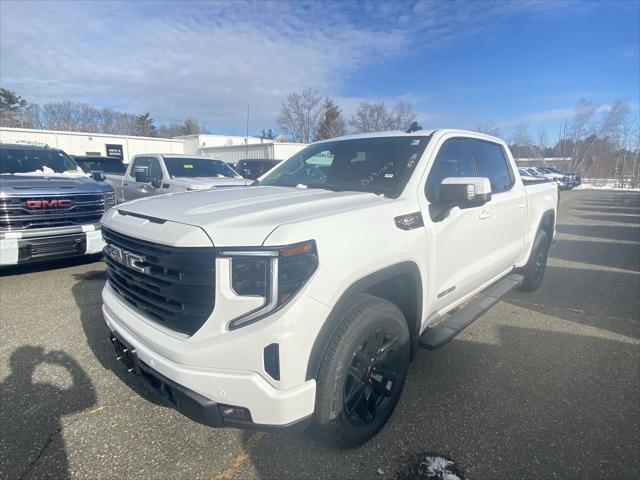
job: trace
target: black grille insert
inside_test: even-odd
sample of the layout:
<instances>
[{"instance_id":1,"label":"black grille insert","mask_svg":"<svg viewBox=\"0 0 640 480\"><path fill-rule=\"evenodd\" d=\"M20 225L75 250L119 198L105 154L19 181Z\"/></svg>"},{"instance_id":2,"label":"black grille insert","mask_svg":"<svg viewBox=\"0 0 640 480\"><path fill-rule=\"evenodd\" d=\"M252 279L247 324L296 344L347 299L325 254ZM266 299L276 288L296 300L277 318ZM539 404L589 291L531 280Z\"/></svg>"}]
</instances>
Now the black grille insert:
<instances>
[{"instance_id":1,"label":"black grille insert","mask_svg":"<svg viewBox=\"0 0 640 480\"><path fill-rule=\"evenodd\" d=\"M130 304L141 310L149 317L171 329L191 335L201 327L212 312L214 305L214 279L215 251L213 247L172 247L133 238L103 227L102 232L106 243L105 254L108 281L115 291ZM125 260L127 252L136 257L134 269ZM110 254L110 245L123 252L122 257Z\"/></svg>"}]
</instances>

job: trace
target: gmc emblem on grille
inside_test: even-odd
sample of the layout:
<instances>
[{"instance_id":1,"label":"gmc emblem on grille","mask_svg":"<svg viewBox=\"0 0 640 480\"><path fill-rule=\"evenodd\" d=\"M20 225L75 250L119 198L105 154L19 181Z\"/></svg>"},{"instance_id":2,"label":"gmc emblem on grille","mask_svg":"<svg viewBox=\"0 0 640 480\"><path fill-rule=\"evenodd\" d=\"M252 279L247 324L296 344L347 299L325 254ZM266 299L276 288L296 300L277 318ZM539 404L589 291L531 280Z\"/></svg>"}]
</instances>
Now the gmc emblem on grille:
<instances>
[{"instance_id":1,"label":"gmc emblem on grille","mask_svg":"<svg viewBox=\"0 0 640 480\"><path fill-rule=\"evenodd\" d=\"M144 257L127 251L121 248L111 244L107 244L105 247L104 252L112 259L117 262L141 273L148 273L149 268L144 266L145 261Z\"/></svg>"},{"instance_id":2,"label":"gmc emblem on grille","mask_svg":"<svg viewBox=\"0 0 640 480\"><path fill-rule=\"evenodd\" d=\"M69 199L52 199L48 200L45 199L41 200L26 200L26 207L31 209L42 208L64 208L73 206L73 201Z\"/></svg>"}]
</instances>

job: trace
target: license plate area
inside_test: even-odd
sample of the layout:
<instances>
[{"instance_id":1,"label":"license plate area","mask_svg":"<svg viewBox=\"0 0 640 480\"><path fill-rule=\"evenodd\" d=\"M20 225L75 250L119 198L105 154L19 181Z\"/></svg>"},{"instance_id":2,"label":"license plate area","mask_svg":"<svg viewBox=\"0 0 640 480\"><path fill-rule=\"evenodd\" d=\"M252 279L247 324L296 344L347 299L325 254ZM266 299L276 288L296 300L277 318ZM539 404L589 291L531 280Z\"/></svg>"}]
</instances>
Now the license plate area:
<instances>
[{"instance_id":1,"label":"license plate area","mask_svg":"<svg viewBox=\"0 0 640 480\"><path fill-rule=\"evenodd\" d=\"M140 366L136 351L136 350L114 335L112 333L110 337L115 350L117 360L122 362L127 368L129 373L134 373L140 376Z\"/></svg>"}]
</instances>

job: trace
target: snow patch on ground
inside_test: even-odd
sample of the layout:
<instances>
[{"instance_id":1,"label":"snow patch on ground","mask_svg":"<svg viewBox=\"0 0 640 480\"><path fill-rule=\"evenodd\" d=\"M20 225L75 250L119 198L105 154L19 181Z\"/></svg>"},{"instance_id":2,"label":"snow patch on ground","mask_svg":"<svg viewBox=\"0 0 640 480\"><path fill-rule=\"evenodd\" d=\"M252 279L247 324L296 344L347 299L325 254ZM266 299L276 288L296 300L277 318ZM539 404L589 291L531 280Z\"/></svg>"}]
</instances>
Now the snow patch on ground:
<instances>
[{"instance_id":1,"label":"snow patch on ground","mask_svg":"<svg viewBox=\"0 0 640 480\"><path fill-rule=\"evenodd\" d=\"M453 461L443 456L430 454L420 454L413 457L398 473L396 480L420 479L421 480L464 480L462 474Z\"/></svg>"},{"instance_id":2,"label":"snow patch on ground","mask_svg":"<svg viewBox=\"0 0 640 480\"><path fill-rule=\"evenodd\" d=\"M638 192L640 191L640 188L622 188L607 184L605 185L596 185L587 183L583 183L573 189L578 190L600 190L615 191Z\"/></svg>"}]
</instances>

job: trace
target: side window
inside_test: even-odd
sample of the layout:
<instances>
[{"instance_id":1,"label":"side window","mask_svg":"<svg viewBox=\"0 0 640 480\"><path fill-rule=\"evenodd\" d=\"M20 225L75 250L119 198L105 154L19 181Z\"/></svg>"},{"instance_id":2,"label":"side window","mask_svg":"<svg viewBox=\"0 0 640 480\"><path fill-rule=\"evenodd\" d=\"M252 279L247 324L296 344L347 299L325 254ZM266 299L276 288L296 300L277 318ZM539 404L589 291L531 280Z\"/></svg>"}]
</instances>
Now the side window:
<instances>
[{"instance_id":1,"label":"side window","mask_svg":"<svg viewBox=\"0 0 640 480\"><path fill-rule=\"evenodd\" d=\"M463 138L456 138L448 140L441 146L431 170L427 181L426 190L427 199L431 202L437 202L438 199L439 187L443 179L449 177L472 177L476 175L469 151Z\"/></svg>"},{"instance_id":2,"label":"side window","mask_svg":"<svg viewBox=\"0 0 640 480\"><path fill-rule=\"evenodd\" d=\"M514 183L514 179L501 146L497 144L481 140L473 139L469 139L468 143L475 162L478 176L489 178L493 194L506 191L510 189Z\"/></svg>"},{"instance_id":3,"label":"side window","mask_svg":"<svg viewBox=\"0 0 640 480\"><path fill-rule=\"evenodd\" d=\"M158 159L154 157L150 157L149 160L149 175L150 177L154 177L160 180L163 178L162 169L160 163Z\"/></svg>"}]
</instances>

